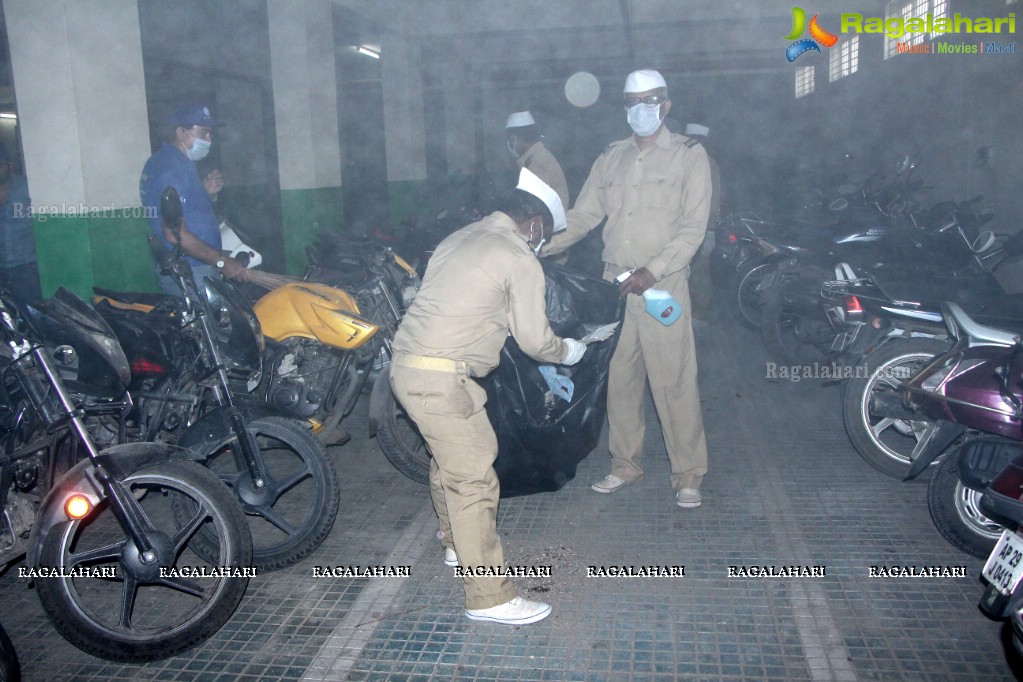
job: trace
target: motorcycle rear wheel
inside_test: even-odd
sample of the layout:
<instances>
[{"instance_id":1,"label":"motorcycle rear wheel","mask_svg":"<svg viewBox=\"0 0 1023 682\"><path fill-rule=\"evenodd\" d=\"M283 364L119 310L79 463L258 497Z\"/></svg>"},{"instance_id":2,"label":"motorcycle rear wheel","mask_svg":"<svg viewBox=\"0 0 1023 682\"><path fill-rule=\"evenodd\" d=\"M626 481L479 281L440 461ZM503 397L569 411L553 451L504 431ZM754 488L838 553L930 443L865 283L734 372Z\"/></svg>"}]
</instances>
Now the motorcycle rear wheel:
<instances>
[{"instance_id":1,"label":"motorcycle rear wheel","mask_svg":"<svg viewBox=\"0 0 1023 682\"><path fill-rule=\"evenodd\" d=\"M322 543L332 527L339 508L340 493L336 472L323 446L310 432L294 421L278 417L263 417L247 420L247 429L257 440L269 478L262 492L256 492L247 471L239 466L233 450L238 443L234 433L222 433L218 439L203 443L199 458L232 489L244 510L253 539L253 564L261 571L273 571L292 565L304 559ZM198 551L203 551L206 534L200 533L196 539ZM186 508L174 510L178 516L189 517L193 510Z\"/></svg>"},{"instance_id":2,"label":"motorcycle rear wheel","mask_svg":"<svg viewBox=\"0 0 1023 682\"><path fill-rule=\"evenodd\" d=\"M934 427L934 422L922 415L920 420L893 419L873 412L872 401L881 394L900 391L901 379L907 379L934 356L949 350L949 343L938 339L921 338L891 340L866 356L854 375L845 385L843 393L843 419L848 437L860 456L874 468L891 477L904 478L912 464L913 452L928 429Z\"/></svg>"},{"instance_id":3,"label":"motorcycle rear wheel","mask_svg":"<svg viewBox=\"0 0 1023 682\"><path fill-rule=\"evenodd\" d=\"M982 514L979 505L982 494L963 485L959 478L958 455L957 449L945 457L929 481L927 499L929 512L936 527L944 538L958 549L978 558L987 558L995 546L1004 527Z\"/></svg>"},{"instance_id":4,"label":"motorcycle rear wheel","mask_svg":"<svg viewBox=\"0 0 1023 682\"><path fill-rule=\"evenodd\" d=\"M791 365L809 365L828 361L832 355L832 345L837 335L824 311L824 302L821 295L821 285L828 277L822 270L811 269L801 272L782 275L765 299L761 315L761 331L764 342L772 358L779 362Z\"/></svg>"},{"instance_id":5,"label":"motorcycle rear wheel","mask_svg":"<svg viewBox=\"0 0 1023 682\"><path fill-rule=\"evenodd\" d=\"M760 289L766 277L777 269L776 263L759 263L741 273L736 290L736 296L735 301L739 319L743 324L752 328L760 328L762 324L763 312L767 292Z\"/></svg>"},{"instance_id":6,"label":"motorcycle rear wheel","mask_svg":"<svg viewBox=\"0 0 1023 682\"><path fill-rule=\"evenodd\" d=\"M376 436L379 446L392 465L409 478L421 484L429 483L430 462L431 456L424 440L415 424L394 396L390 388L389 375L383 372L378 379L371 400L371 413L378 423Z\"/></svg>"},{"instance_id":7,"label":"motorcycle rear wheel","mask_svg":"<svg viewBox=\"0 0 1023 682\"><path fill-rule=\"evenodd\" d=\"M63 574L74 568L110 569L116 577L48 577L35 580L37 593L50 621L66 640L87 653L110 660L135 662L161 659L178 654L208 639L226 623L243 597L249 577L230 575L195 577L148 575L139 570L139 551L117 520L109 502L103 501L84 521L69 521L51 529L43 545L38 568L58 569ZM134 471L123 481L137 499L147 519L157 530L149 535L165 548L160 569L177 569L178 573L223 567L246 568L252 566L251 538L236 500L214 474L193 462L167 462ZM188 500L195 511L186 525L177 523L169 506L180 499ZM213 560L204 561L194 547L202 529L209 534Z\"/></svg>"}]
</instances>

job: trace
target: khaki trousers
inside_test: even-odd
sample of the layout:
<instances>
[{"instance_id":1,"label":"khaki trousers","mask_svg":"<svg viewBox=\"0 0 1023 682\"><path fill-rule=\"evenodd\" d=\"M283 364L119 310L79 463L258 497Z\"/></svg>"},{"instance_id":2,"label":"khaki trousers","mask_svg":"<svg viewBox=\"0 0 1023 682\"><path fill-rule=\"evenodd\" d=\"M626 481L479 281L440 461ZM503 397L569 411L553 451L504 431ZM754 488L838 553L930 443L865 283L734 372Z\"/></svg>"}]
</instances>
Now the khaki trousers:
<instances>
[{"instance_id":1,"label":"khaki trousers","mask_svg":"<svg viewBox=\"0 0 1023 682\"><path fill-rule=\"evenodd\" d=\"M610 364L608 395L609 447L612 459L612 474L626 481L633 481L642 476L641 460L645 431L645 392L649 383L671 467L671 484L676 491L686 488L698 488L707 470L707 450L697 380L697 369L687 282L688 272L684 270L661 279L653 287L670 291L683 308L683 315L667 328L646 312L643 296L629 295L616 349ZM609 265L605 269L605 279L611 279L622 270Z\"/></svg>"},{"instance_id":2,"label":"khaki trousers","mask_svg":"<svg viewBox=\"0 0 1023 682\"><path fill-rule=\"evenodd\" d=\"M465 371L441 371L400 366L398 355L390 369L391 386L395 396L418 427L432 455L430 485L432 499L446 546L453 546L463 567L504 567L503 549L496 528L496 516L499 500L499 482L493 466L498 450L496 436L485 411L486 393ZM466 609L484 609L504 603L516 597L515 588L507 577L489 576L463 576Z\"/></svg>"}]
</instances>

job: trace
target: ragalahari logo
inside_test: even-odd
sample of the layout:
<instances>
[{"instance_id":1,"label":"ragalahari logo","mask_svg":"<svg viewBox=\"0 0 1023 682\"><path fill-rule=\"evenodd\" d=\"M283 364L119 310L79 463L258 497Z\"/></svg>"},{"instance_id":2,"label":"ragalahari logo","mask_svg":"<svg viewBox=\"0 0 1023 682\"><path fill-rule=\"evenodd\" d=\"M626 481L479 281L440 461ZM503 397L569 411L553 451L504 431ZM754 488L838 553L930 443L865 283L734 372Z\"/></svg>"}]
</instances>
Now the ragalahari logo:
<instances>
[{"instance_id":1,"label":"ragalahari logo","mask_svg":"<svg viewBox=\"0 0 1023 682\"><path fill-rule=\"evenodd\" d=\"M827 31L818 24L818 15L814 15L808 25L806 20L807 14L805 10L799 7L792 7L792 30L784 39L789 40L797 40L786 49L786 57L789 62L793 62L801 55L810 50L821 52L820 45L829 48L838 43L838 36ZM811 37L799 39L807 29Z\"/></svg>"}]
</instances>

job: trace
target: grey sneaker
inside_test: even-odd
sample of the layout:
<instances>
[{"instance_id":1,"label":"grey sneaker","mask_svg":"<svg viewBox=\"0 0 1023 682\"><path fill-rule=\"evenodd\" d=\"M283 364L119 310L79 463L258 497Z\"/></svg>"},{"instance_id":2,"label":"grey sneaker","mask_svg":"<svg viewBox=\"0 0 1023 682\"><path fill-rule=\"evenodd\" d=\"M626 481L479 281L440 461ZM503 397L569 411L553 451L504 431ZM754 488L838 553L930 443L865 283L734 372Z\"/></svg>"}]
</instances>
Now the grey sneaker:
<instances>
[{"instance_id":1,"label":"grey sneaker","mask_svg":"<svg viewBox=\"0 0 1023 682\"><path fill-rule=\"evenodd\" d=\"M493 607L482 609L465 609L465 615L470 619L512 625L521 625L533 623L542 620L552 613L551 605L546 603L527 600L520 597L516 597L508 602Z\"/></svg>"},{"instance_id":2,"label":"grey sneaker","mask_svg":"<svg viewBox=\"0 0 1023 682\"><path fill-rule=\"evenodd\" d=\"M693 508L700 507L702 503L702 496L699 490L694 488L684 488L679 490L676 496L676 503L679 507L686 508Z\"/></svg>"},{"instance_id":3,"label":"grey sneaker","mask_svg":"<svg viewBox=\"0 0 1023 682\"><path fill-rule=\"evenodd\" d=\"M451 567L456 567L460 566L458 557L456 551L452 548L445 548L444 559L444 565Z\"/></svg>"},{"instance_id":4,"label":"grey sneaker","mask_svg":"<svg viewBox=\"0 0 1023 682\"><path fill-rule=\"evenodd\" d=\"M623 480L612 474L609 474L600 481L591 485L591 489L599 493L607 494L614 492L630 483L627 481Z\"/></svg>"}]
</instances>

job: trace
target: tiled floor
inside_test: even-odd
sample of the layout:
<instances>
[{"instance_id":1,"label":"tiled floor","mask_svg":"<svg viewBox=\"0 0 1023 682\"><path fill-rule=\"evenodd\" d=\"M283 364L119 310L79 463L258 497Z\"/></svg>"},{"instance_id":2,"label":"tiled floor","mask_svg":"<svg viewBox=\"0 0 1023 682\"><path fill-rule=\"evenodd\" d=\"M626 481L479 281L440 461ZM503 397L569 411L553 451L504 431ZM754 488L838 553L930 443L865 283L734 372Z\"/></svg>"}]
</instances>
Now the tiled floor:
<instances>
[{"instance_id":1,"label":"tiled floor","mask_svg":"<svg viewBox=\"0 0 1023 682\"><path fill-rule=\"evenodd\" d=\"M501 501L499 523L509 563L552 567L551 577L516 579L521 594L551 602L555 613L542 623L516 628L465 620L460 583L443 564L427 490L392 469L356 418L351 443L332 451L342 483L342 509L327 541L309 560L283 572L256 576L234 618L210 641L180 657L143 666L115 664L90 657L65 642L49 625L34 593L9 569L0 579L0 618L18 647L26 680L635 680L1013 680L1000 637L1000 626L978 612L980 562L949 547L933 527L926 508L924 482L904 483L882 476L857 457L841 428L838 387L766 380L764 352L757 336L722 318L698 332L704 412L711 458L703 508L683 511L674 505L663 448L651 411L646 478L610 496L592 493L587 486L608 471L605 442L580 465L578 476L558 492ZM869 579L869 565L967 565L968 578L920 579ZM315 565L411 565L411 577L365 579L313 577ZM728 565L825 565L826 575L815 578L728 578ZM684 578L587 577L587 566L685 565Z\"/></svg>"}]
</instances>

